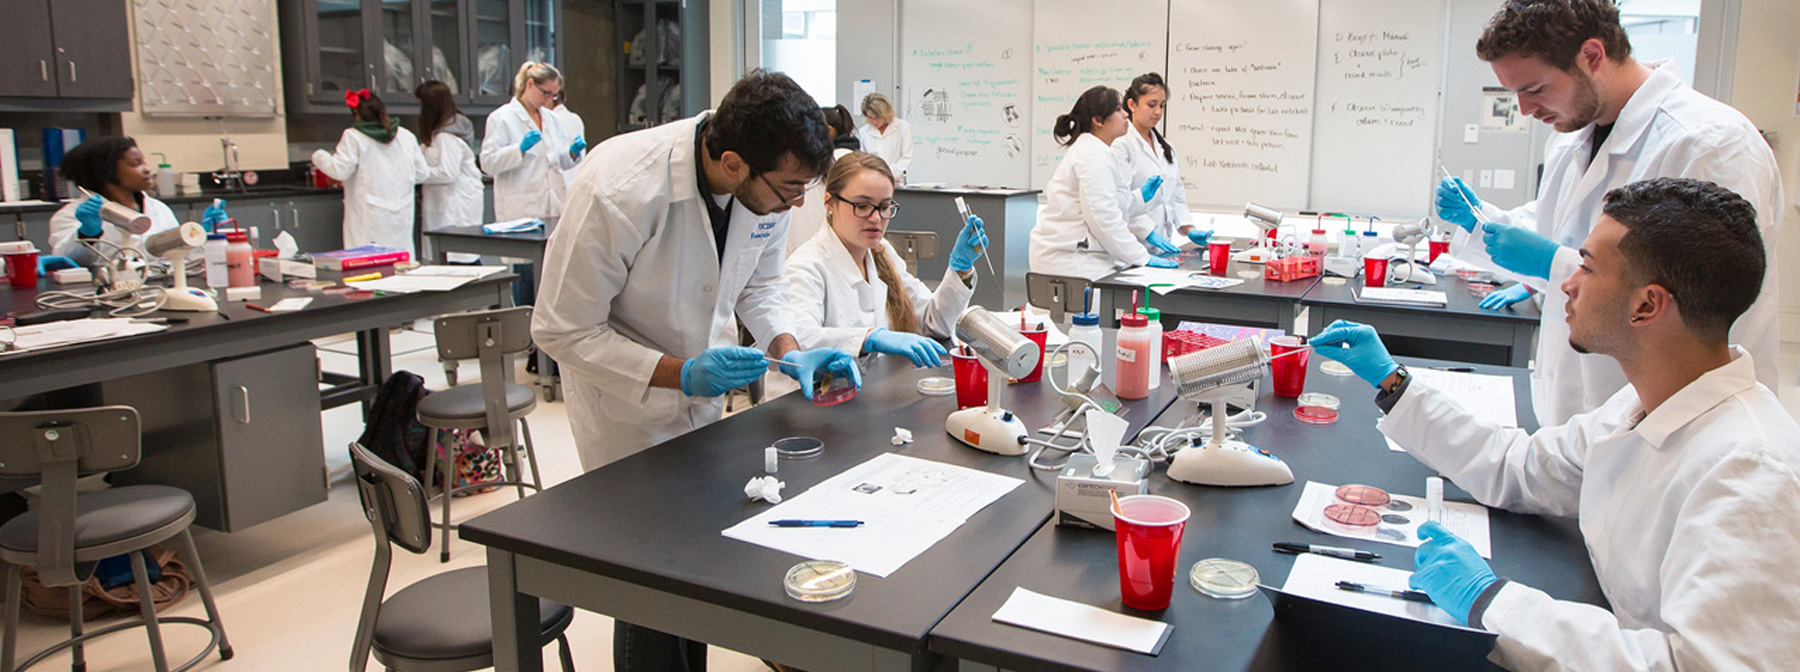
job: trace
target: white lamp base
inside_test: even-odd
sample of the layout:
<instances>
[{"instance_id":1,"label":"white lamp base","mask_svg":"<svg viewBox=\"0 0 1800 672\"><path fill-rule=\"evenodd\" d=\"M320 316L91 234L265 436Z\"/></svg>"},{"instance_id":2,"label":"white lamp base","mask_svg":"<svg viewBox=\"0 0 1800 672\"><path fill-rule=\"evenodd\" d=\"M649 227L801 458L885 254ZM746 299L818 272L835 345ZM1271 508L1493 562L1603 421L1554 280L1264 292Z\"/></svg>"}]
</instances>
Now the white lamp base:
<instances>
[{"instance_id":1,"label":"white lamp base","mask_svg":"<svg viewBox=\"0 0 1800 672\"><path fill-rule=\"evenodd\" d=\"M1177 452L1167 469L1167 475L1172 479L1192 484L1218 486L1265 486L1290 484L1295 480L1288 465L1273 455L1240 441L1227 440L1221 445L1210 444L1188 448Z\"/></svg>"},{"instance_id":2,"label":"white lamp base","mask_svg":"<svg viewBox=\"0 0 1800 672\"><path fill-rule=\"evenodd\" d=\"M1023 455L1027 450L1023 439L1030 434L1018 417L1005 409L980 406L960 410L950 414L946 421L946 431L954 438L973 447L996 454L1011 456Z\"/></svg>"},{"instance_id":3,"label":"white lamp base","mask_svg":"<svg viewBox=\"0 0 1800 672\"><path fill-rule=\"evenodd\" d=\"M164 301L160 310L169 311L192 312L215 312L219 309L216 300L201 289L190 287L176 287L165 290L163 296Z\"/></svg>"}]
</instances>

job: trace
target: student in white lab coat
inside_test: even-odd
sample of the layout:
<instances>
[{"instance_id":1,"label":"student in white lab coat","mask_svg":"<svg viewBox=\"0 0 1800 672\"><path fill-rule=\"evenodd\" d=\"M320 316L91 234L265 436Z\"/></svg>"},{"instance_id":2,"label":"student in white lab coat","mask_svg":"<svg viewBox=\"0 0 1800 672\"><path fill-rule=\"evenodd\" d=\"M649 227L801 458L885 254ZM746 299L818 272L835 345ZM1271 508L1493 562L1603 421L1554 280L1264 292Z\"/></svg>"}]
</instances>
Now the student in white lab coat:
<instances>
[{"instance_id":1,"label":"student in white lab coat","mask_svg":"<svg viewBox=\"0 0 1800 672\"><path fill-rule=\"evenodd\" d=\"M940 366L947 350L931 337L949 338L961 313L967 308L976 284L974 264L987 244L980 217L969 216L949 255L948 269L934 290L907 271L903 260L883 238L899 206L894 201L893 175L883 160L869 153L854 152L836 160L825 179L827 224L789 257L786 274L790 287L798 341L804 347L829 347L855 353L880 353L907 357L915 366L926 368Z\"/></svg>"},{"instance_id":2,"label":"student in white lab coat","mask_svg":"<svg viewBox=\"0 0 1800 672\"><path fill-rule=\"evenodd\" d=\"M567 94L567 88L558 90L545 107L555 115L563 133L573 140L580 140L585 147L585 123L580 116L568 108L565 102ZM563 171L565 178L572 179L574 171L573 167Z\"/></svg>"},{"instance_id":3,"label":"student in white lab coat","mask_svg":"<svg viewBox=\"0 0 1800 672\"><path fill-rule=\"evenodd\" d=\"M41 258L40 270L94 265L100 260L99 254L114 254L121 247L141 248L146 235L178 227L180 222L168 206L148 194L154 183L154 169L132 137L108 136L86 141L69 150L65 155L59 169L63 176L94 195L70 201L52 215L49 224L49 249ZM100 210L107 201L127 207L148 216L152 227L144 234L134 234L101 219ZM209 228L225 216L220 206L212 206L206 211ZM86 241L104 241L92 247ZM49 260L50 255L68 260Z\"/></svg>"},{"instance_id":4,"label":"student in white lab coat","mask_svg":"<svg viewBox=\"0 0 1800 672\"><path fill-rule=\"evenodd\" d=\"M790 224L787 251L790 257L798 247L808 241L826 225L826 194L823 180L808 186L804 203L790 210ZM821 111L826 121L828 134L833 145L832 156L834 161L858 149L860 144L856 136L852 119L847 109L839 105L832 107L822 107Z\"/></svg>"},{"instance_id":5,"label":"student in white lab coat","mask_svg":"<svg viewBox=\"0 0 1800 672\"><path fill-rule=\"evenodd\" d=\"M495 215L498 222L535 217L553 228L563 211L567 180L554 178L577 165L586 148L585 140L567 132L559 116L548 112L546 106L562 89L561 73L551 64L526 61L515 76L514 98L488 116L479 156L481 169L494 178Z\"/></svg>"},{"instance_id":6,"label":"student in white lab coat","mask_svg":"<svg viewBox=\"0 0 1800 672\"><path fill-rule=\"evenodd\" d=\"M1167 87L1160 74L1152 72L1135 77L1125 91L1125 107L1131 127L1124 137L1111 144L1131 187L1140 189L1153 177L1163 178L1163 185L1148 202L1142 216L1148 220L1149 233L1144 237L1148 248L1164 253L1180 252L1179 243L1172 242L1184 237L1203 250L1213 231L1193 225L1185 187L1180 175L1179 156L1157 128L1164 117L1169 96Z\"/></svg>"},{"instance_id":7,"label":"student in white lab coat","mask_svg":"<svg viewBox=\"0 0 1800 672\"><path fill-rule=\"evenodd\" d=\"M864 97L859 109L866 123L856 130L862 150L876 155L885 160L896 177L896 184L904 183L914 155L913 137L909 122L897 118L894 107L883 94L871 93Z\"/></svg>"},{"instance_id":8,"label":"student in white lab coat","mask_svg":"<svg viewBox=\"0 0 1800 672\"><path fill-rule=\"evenodd\" d=\"M1081 94L1070 112L1057 118L1052 136L1068 149L1045 188L1046 200L1039 222L1031 232L1029 246L1030 271L1097 279L1121 267L1140 266L1175 268L1177 263L1153 255L1141 241L1146 237L1148 220L1137 218L1160 189L1164 178L1152 175L1141 188L1133 190L1110 146L1128 132L1129 125L1117 91L1099 85Z\"/></svg>"},{"instance_id":9,"label":"student in white lab coat","mask_svg":"<svg viewBox=\"0 0 1800 672\"><path fill-rule=\"evenodd\" d=\"M827 372L861 383L852 355L831 349L801 350L795 337L784 269L787 211L804 199L805 187L829 167L830 149L816 103L788 76L756 70L727 91L717 111L612 138L597 146L575 176L562 224L551 234L544 262L545 276L532 325L535 342L560 363L571 424L583 467L593 470L721 418L721 395L758 379L768 368L765 355L783 360L778 369L800 380L809 399L815 375ZM615 634L615 670L704 669L705 645L619 622ZM739 319L766 350L738 346Z\"/></svg>"},{"instance_id":10,"label":"student in white lab coat","mask_svg":"<svg viewBox=\"0 0 1800 672\"><path fill-rule=\"evenodd\" d=\"M1493 310L1541 291L1542 312L1532 389L1539 424L1552 425L1599 406L1626 382L1620 367L1608 358L1580 354L1569 348L1560 285L1580 263L1575 249L1598 217L1604 192L1631 182L1661 176L1693 177L1715 182L1745 197L1756 207L1765 247L1775 251L1782 213L1787 208L1775 157L1752 123L1739 112L1686 86L1670 64L1643 64L1631 58L1629 42L1612 0L1510 0L1495 16L1477 44L1478 55L1489 63L1501 84L1517 93L1522 112L1552 125L1558 133L1549 139L1538 200L1506 212L1483 202L1459 179L1447 178L1439 184L1436 197L1438 216L1463 228L1451 250L1457 257L1509 272L1523 283L1498 291L1481 305ZM1758 301L1736 323L1731 339L1754 355L1757 380L1773 389L1777 384L1777 266L1771 255Z\"/></svg>"},{"instance_id":11,"label":"student in white lab coat","mask_svg":"<svg viewBox=\"0 0 1800 672\"><path fill-rule=\"evenodd\" d=\"M346 92L346 103L353 111L355 121L342 135L335 151L316 150L312 157L313 165L330 177L345 183L343 237L344 248L374 245L414 252L415 204L415 186L426 177L427 167L415 136L388 115L381 100L367 89Z\"/></svg>"},{"instance_id":12,"label":"student in white lab coat","mask_svg":"<svg viewBox=\"0 0 1800 672\"><path fill-rule=\"evenodd\" d=\"M485 190L472 146L455 131L459 127L472 130L469 120L460 114L449 87L441 81L431 80L420 85L414 92L421 105L419 124L424 156L428 170L421 189L423 231L460 226L476 226L483 223ZM458 263L471 263L479 260L479 255L464 253L449 253L447 260Z\"/></svg>"},{"instance_id":13,"label":"student in white lab coat","mask_svg":"<svg viewBox=\"0 0 1800 672\"><path fill-rule=\"evenodd\" d=\"M1434 522L1422 526L1410 584L1460 620L1499 634L1493 658L1508 668L1538 670L1786 670L1800 658L1800 590L1791 579L1800 545L1800 430L1774 394L1754 378L1755 356L1727 340L1730 327L1758 297L1766 255L1751 203L1714 183L1682 178L1658 178L1609 191L1600 218L1580 247L1581 265L1564 282L1571 347L1618 361L1630 383L1594 410L1533 433L1488 423L1423 382L1416 382L1389 357L1372 327L1339 321L1311 339L1317 354L1340 361L1381 389L1375 401L1388 412L1379 429L1423 463L1451 478L1484 505L1551 516L1576 516L1609 609L1559 600L1529 586L1498 577L1472 546ZM1502 566L1518 563L1519 549L1495 545L1492 556Z\"/></svg>"}]
</instances>

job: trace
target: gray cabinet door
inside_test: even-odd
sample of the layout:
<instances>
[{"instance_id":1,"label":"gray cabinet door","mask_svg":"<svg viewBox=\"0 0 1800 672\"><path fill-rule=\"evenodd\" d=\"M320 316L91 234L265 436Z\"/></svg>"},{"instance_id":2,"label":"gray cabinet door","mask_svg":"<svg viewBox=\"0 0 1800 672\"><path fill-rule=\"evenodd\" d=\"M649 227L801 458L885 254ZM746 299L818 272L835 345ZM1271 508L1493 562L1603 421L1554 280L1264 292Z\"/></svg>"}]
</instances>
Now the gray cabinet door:
<instances>
[{"instance_id":1,"label":"gray cabinet door","mask_svg":"<svg viewBox=\"0 0 1800 672\"><path fill-rule=\"evenodd\" d=\"M54 47L48 27L51 19L48 0L16 0L8 3L5 20L0 23L0 96L37 97L55 97L57 93Z\"/></svg>"},{"instance_id":2,"label":"gray cabinet door","mask_svg":"<svg viewBox=\"0 0 1800 672\"><path fill-rule=\"evenodd\" d=\"M327 494L319 397L317 393L316 351L310 344L244 358L217 362L213 365L214 395L219 426L220 466L224 487L227 531L239 530L326 500Z\"/></svg>"},{"instance_id":3,"label":"gray cabinet door","mask_svg":"<svg viewBox=\"0 0 1800 672\"><path fill-rule=\"evenodd\" d=\"M134 91L126 0L56 0L51 3L51 23L56 52L55 75L58 81L58 96L65 98L131 98Z\"/></svg>"}]
</instances>

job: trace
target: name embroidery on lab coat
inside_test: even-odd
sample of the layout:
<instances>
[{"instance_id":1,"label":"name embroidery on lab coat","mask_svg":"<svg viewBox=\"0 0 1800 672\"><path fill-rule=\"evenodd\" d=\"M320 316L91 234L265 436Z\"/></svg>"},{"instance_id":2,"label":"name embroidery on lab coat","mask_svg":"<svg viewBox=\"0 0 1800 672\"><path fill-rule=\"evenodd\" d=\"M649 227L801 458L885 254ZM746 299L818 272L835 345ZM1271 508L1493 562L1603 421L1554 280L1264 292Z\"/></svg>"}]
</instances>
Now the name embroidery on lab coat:
<instances>
[{"instance_id":1,"label":"name embroidery on lab coat","mask_svg":"<svg viewBox=\"0 0 1800 672\"><path fill-rule=\"evenodd\" d=\"M753 240L768 238L772 235L772 230L775 226L777 222L758 222L757 229L750 237Z\"/></svg>"}]
</instances>

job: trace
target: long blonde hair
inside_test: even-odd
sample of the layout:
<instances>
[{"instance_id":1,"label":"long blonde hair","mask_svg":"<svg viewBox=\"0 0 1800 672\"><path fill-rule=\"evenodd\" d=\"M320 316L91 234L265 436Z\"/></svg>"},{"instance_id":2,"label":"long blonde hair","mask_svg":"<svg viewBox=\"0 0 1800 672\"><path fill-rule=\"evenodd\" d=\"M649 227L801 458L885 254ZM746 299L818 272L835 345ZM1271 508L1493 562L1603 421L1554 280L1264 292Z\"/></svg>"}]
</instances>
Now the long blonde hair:
<instances>
[{"instance_id":1,"label":"long blonde hair","mask_svg":"<svg viewBox=\"0 0 1800 672\"><path fill-rule=\"evenodd\" d=\"M914 305L888 254L885 241L871 251L878 278L887 286L886 309L889 329L902 332L917 332L919 327ZM836 196L847 184L850 179L866 171L875 171L892 183L893 175L887 163L880 157L866 152L854 151L836 160L826 175L825 190L830 199L843 200ZM829 206L826 211L828 227L832 216Z\"/></svg>"},{"instance_id":2,"label":"long blonde hair","mask_svg":"<svg viewBox=\"0 0 1800 672\"><path fill-rule=\"evenodd\" d=\"M863 116L881 119L890 122L894 120L896 113L891 103L884 95L877 93L871 93L864 98L860 107L860 111Z\"/></svg>"},{"instance_id":3,"label":"long blonde hair","mask_svg":"<svg viewBox=\"0 0 1800 672\"><path fill-rule=\"evenodd\" d=\"M543 84L553 81L562 81L562 73L553 65L546 63L531 61L527 61L522 64L515 77L514 95L515 99L522 99L527 83Z\"/></svg>"}]
</instances>

